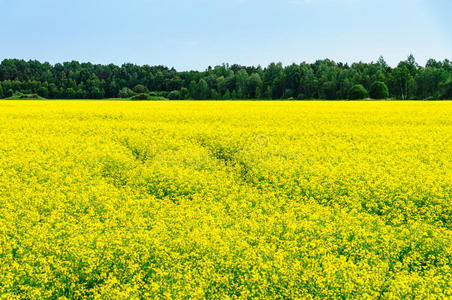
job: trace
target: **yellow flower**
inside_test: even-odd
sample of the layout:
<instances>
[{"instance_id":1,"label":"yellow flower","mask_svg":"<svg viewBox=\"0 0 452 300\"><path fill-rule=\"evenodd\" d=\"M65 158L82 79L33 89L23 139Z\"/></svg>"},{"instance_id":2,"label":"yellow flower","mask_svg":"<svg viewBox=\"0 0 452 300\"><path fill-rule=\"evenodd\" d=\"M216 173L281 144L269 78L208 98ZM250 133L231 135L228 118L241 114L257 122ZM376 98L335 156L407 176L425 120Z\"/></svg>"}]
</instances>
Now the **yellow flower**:
<instances>
[{"instance_id":1,"label":"yellow flower","mask_svg":"<svg viewBox=\"0 0 452 300\"><path fill-rule=\"evenodd\" d=\"M72 299L92 298L96 299L191 298L249 299L386 298L452 298L451 278L452 240L451 228L452 128L452 102L182 102L23 101L0 103L0 299L43 298Z\"/></svg>"}]
</instances>

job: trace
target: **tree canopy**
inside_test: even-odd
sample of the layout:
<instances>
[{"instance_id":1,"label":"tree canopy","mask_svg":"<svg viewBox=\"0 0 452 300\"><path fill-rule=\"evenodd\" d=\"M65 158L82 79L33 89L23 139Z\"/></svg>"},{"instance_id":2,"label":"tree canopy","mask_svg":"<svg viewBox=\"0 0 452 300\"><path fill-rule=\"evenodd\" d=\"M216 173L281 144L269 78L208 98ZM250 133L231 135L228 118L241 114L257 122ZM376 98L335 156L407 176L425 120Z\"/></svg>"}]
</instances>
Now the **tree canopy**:
<instances>
[{"instance_id":1,"label":"tree canopy","mask_svg":"<svg viewBox=\"0 0 452 300\"><path fill-rule=\"evenodd\" d=\"M389 91L387 86L384 82L380 81L376 81L371 85L370 90L370 97L374 99L385 99L389 97Z\"/></svg>"},{"instance_id":2,"label":"tree canopy","mask_svg":"<svg viewBox=\"0 0 452 300\"><path fill-rule=\"evenodd\" d=\"M364 86L360 84L355 84L350 90L349 99L357 100L358 99L364 99L368 97L368 92L364 87Z\"/></svg>"},{"instance_id":3,"label":"tree canopy","mask_svg":"<svg viewBox=\"0 0 452 300\"><path fill-rule=\"evenodd\" d=\"M130 98L140 94L173 99L339 99L347 99L364 96L363 91L369 91L371 98L380 99L390 98L399 99L452 99L452 62L447 59L443 61L429 60L425 66L420 66L411 54L406 60L399 63L395 68L391 68L381 57L376 62L366 63L360 62L349 65L327 59L309 63L293 64L285 67L280 63L272 63L265 68L252 66L230 65L226 64L208 68L204 71L189 71L179 72L174 69L163 66L140 66L132 64L114 65L102 65L72 61L53 65L32 60L6 59L0 63L0 98L10 97L16 94L37 94L42 97L53 99L77 99Z\"/></svg>"}]
</instances>

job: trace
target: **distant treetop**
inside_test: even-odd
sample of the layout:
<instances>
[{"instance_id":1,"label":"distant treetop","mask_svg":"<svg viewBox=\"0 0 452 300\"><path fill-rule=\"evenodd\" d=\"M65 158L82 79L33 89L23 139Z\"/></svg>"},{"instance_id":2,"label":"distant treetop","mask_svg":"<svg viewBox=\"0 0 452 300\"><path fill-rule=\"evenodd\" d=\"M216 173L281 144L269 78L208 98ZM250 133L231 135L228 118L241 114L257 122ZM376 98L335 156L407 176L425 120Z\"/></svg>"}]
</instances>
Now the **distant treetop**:
<instances>
[{"instance_id":1,"label":"distant treetop","mask_svg":"<svg viewBox=\"0 0 452 300\"><path fill-rule=\"evenodd\" d=\"M381 56L376 62L366 63L360 62L351 64L337 63L329 59L321 60L311 63L292 64L284 67L281 63L272 63L264 68L260 67L222 64L221 66L210 67L203 72L195 71L178 72L173 67L125 64L121 66L73 62L58 63L54 65L37 61L27 61L16 59L4 59L0 65L0 98L8 98L18 94L27 95L36 94L43 98L58 99L140 98L159 99L280 99L349 99L370 97L376 99L452 99L452 62L446 59L444 61L428 60L425 66L420 66L411 54L406 60L399 63L396 68L391 68Z\"/></svg>"}]
</instances>

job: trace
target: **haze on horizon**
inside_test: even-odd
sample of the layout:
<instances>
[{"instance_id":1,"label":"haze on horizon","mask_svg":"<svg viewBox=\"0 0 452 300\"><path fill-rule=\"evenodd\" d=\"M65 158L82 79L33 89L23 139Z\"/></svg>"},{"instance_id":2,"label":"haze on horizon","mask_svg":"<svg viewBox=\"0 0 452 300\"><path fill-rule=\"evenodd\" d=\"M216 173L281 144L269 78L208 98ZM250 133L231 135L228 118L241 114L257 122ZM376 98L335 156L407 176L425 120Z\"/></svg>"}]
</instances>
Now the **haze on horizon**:
<instances>
[{"instance_id":1,"label":"haze on horizon","mask_svg":"<svg viewBox=\"0 0 452 300\"><path fill-rule=\"evenodd\" d=\"M0 0L0 6L4 12L0 22L1 45L0 50L0 61L6 58L33 59L54 63L75 60L103 64L114 63L119 65L128 62L139 64L164 65L181 70L203 70L208 66L218 65L222 63L265 66L269 63L281 61L285 65L304 61L313 62L318 59L329 58L339 62L376 61L381 54L392 67L412 53L422 66L429 57L439 60L452 59L452 2L447 0L373 0L369 1L347 0L216 0L169 0L165 1L149 0L94 0L67 1L47 0L36 1L26 0Z\"/></svg>"}]
</instances>

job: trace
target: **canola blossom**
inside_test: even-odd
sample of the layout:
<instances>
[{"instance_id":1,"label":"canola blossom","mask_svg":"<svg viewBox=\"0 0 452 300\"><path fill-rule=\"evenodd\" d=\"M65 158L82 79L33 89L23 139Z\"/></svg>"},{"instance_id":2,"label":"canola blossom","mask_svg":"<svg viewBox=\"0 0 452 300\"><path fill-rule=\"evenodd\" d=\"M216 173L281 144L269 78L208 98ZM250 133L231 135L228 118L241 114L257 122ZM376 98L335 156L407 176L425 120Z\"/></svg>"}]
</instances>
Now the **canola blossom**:
<instances>
[{"instance_id":1,"label":"canola blossom","mask_svg":"<svg viewBox=\"0 0 452 300\"><path fill-rule=\"evenodd\" d=\"M385 298L452 298L452 102L257 102L247 101L213 102L27 101L1 101L0 106L0 297L6 299L104 299L187 298L245 299Z\"/></svg>"}]
</instances>

